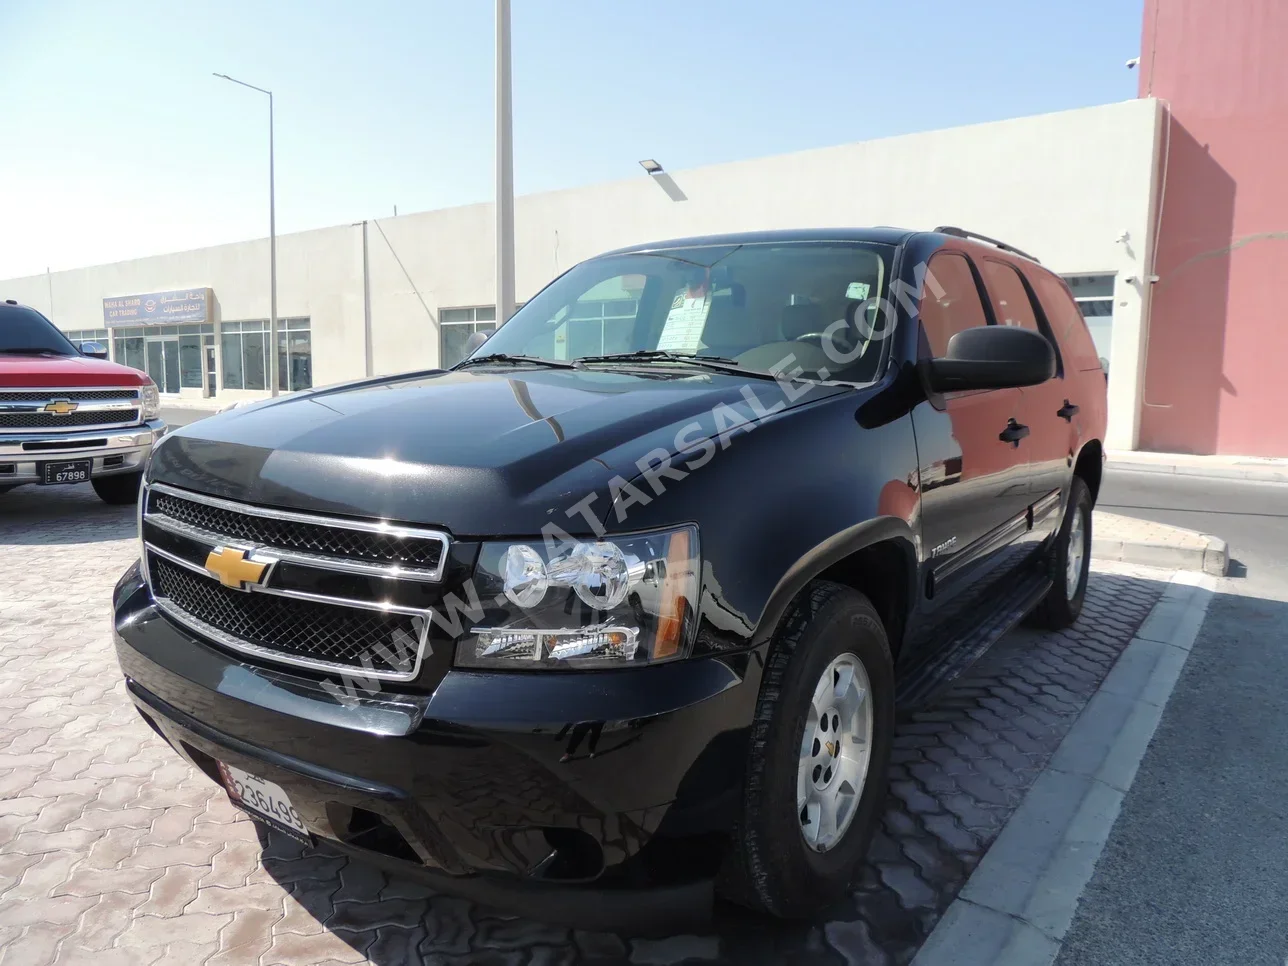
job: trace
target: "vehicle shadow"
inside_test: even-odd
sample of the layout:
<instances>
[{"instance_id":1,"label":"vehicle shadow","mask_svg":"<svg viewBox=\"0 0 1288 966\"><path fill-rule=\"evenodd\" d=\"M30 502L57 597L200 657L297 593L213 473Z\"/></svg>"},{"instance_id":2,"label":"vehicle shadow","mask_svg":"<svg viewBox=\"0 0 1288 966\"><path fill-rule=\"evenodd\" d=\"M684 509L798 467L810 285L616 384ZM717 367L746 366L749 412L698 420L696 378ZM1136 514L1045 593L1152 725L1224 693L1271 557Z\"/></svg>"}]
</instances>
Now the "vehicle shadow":
<instances>
[{"instance_id":1,"label":"vehicle shadow","mask_svg":"<svg viewBox=\"0 0 1288 966\"><path fill-rule=\"evenodd\" d=\"M299 902L319 927L380 966L414 962L609 964L625 963L832 964L907 964L1029 789L1165 589L1164 581L1116 572L1093 572L1082 616L1074 627L1056 633L1022 627L1007 635L922 708L897 723L887 800L865 863L857 870L849 895L833 908L819 908L816 922L780 922L720 903L704 934L645 939L607 933L591 933L526 920L443 894L326 847L309 848L275 832L263 832L265 870Z\"/></svg>"},{"instance_id":2,"label":"vehicle shadow","mask_svg":"<svg viewBox=\"0 0 1288 966\"><path fill-rule=\"evenodd\" d=\"M28 546L96 543L137 537L136 509L132 506L113 506L102 502L88 483L65 486L43 486L28 484L0 493L0 545Z\"/></svg>"}]
</instances>

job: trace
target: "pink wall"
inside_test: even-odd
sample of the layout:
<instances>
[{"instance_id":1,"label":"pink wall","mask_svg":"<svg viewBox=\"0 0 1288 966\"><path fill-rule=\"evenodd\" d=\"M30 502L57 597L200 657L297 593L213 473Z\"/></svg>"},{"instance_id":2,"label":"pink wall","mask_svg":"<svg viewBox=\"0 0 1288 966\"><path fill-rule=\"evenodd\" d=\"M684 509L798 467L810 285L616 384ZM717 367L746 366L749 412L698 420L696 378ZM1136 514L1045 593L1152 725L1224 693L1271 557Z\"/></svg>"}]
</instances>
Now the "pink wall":
<instances>
[{"instance_id":1,"label":"pink wall","mask_svg":"<svg viewBox=\"0 0 1288 966\"><path fill-rule=\"evenodd\" d=\"M1146 0L1141 56L1140 94L1171 102L1170 149L1155 272L1161 279L1153 288L1140 443L1141 449L1177 452L1288 456L1288 424L1283 408L1288 399L1288 115L1288 0Z\"/></svg>"}]
</instances>

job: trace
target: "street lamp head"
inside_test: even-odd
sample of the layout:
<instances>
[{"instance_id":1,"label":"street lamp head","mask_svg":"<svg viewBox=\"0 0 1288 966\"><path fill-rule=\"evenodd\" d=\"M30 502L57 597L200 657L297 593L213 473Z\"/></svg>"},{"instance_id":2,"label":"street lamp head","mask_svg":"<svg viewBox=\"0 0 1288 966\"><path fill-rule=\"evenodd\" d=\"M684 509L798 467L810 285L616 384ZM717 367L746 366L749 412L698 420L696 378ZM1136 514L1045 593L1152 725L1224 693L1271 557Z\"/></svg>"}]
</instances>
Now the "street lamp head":
<instances>
[{"instance_id":1,"label":"street lamp head","mask_svg":"<svg viewBox=\"0 0 1288 966\"><path fill-rule=\"evenodd\" d=\"M663 171L663 167L655 160L651 159L648 159L638 162L648 174L655 175Z\"/></svg>"},{"instance_id":2,"label":"street lamp head","mask_svg":"<svg viewBox=\"0 0 1288 966\"><path fill-rule=\"evenodd\" d=\"M218 78L227 80L240 86L248 88L267 95L272 99L272 92L268 90L235 78L223 73L212 72L212 75Z\"/></svg>"}]
</instances>

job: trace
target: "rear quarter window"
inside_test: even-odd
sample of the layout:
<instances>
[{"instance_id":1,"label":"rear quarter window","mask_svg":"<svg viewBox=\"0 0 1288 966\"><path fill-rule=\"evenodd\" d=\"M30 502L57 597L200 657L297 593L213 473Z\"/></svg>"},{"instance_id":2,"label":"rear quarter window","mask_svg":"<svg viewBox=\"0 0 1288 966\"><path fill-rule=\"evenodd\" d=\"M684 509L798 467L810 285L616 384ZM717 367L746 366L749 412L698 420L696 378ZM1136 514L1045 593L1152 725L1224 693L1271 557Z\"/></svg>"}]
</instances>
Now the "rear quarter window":
<instances>
[{"instance_id":1,"label":"rear quarter window","mask_svg":"<svg viewBox=\"0 0 1288 966\"><path fill-rule=\"evenodd\" d=\"M1026 275L1040 303L1052 331L1059 343L1061 353L1066 362L1066 368L1077 371L1101 370L1101 363L1089 331L1073 297L1063 280L1041 269L1029 268Z\"/></svg>"}]
</instances>

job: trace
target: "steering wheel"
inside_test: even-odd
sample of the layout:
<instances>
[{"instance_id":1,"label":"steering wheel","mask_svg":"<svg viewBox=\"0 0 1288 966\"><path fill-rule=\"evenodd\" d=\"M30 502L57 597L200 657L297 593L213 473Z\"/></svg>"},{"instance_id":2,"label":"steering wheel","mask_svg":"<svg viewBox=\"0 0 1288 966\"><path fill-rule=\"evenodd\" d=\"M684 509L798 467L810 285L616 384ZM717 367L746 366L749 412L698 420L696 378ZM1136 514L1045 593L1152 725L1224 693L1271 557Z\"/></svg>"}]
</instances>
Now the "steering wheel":
<instances>
[{"instance_id":1,"label":"steering wheel","mask_svg":"<svg viewBox=\"0 0 1288 966\"><path fill-rule=\"evenodd\" d=\"M804 342L808 343L813 342L817 344L821 347L825 334L824 332L815 332L798 335L792 341Z\"/></svg>"},{"instance_id":2,"label":"steering wheel","mask_svg":"<svg viewBox=\"0 0 1288 966\"><path fill-rule=\"evenodd\" d=\"M792 341L816 345L822 350L824 341L826 339L841 348L843 352L851 352L857 345L857 341L852 341L851 337L856 333L848 326L841 332L831 335L824 331L807 333L795 337Z\"/></svg>"}]
</instances>

